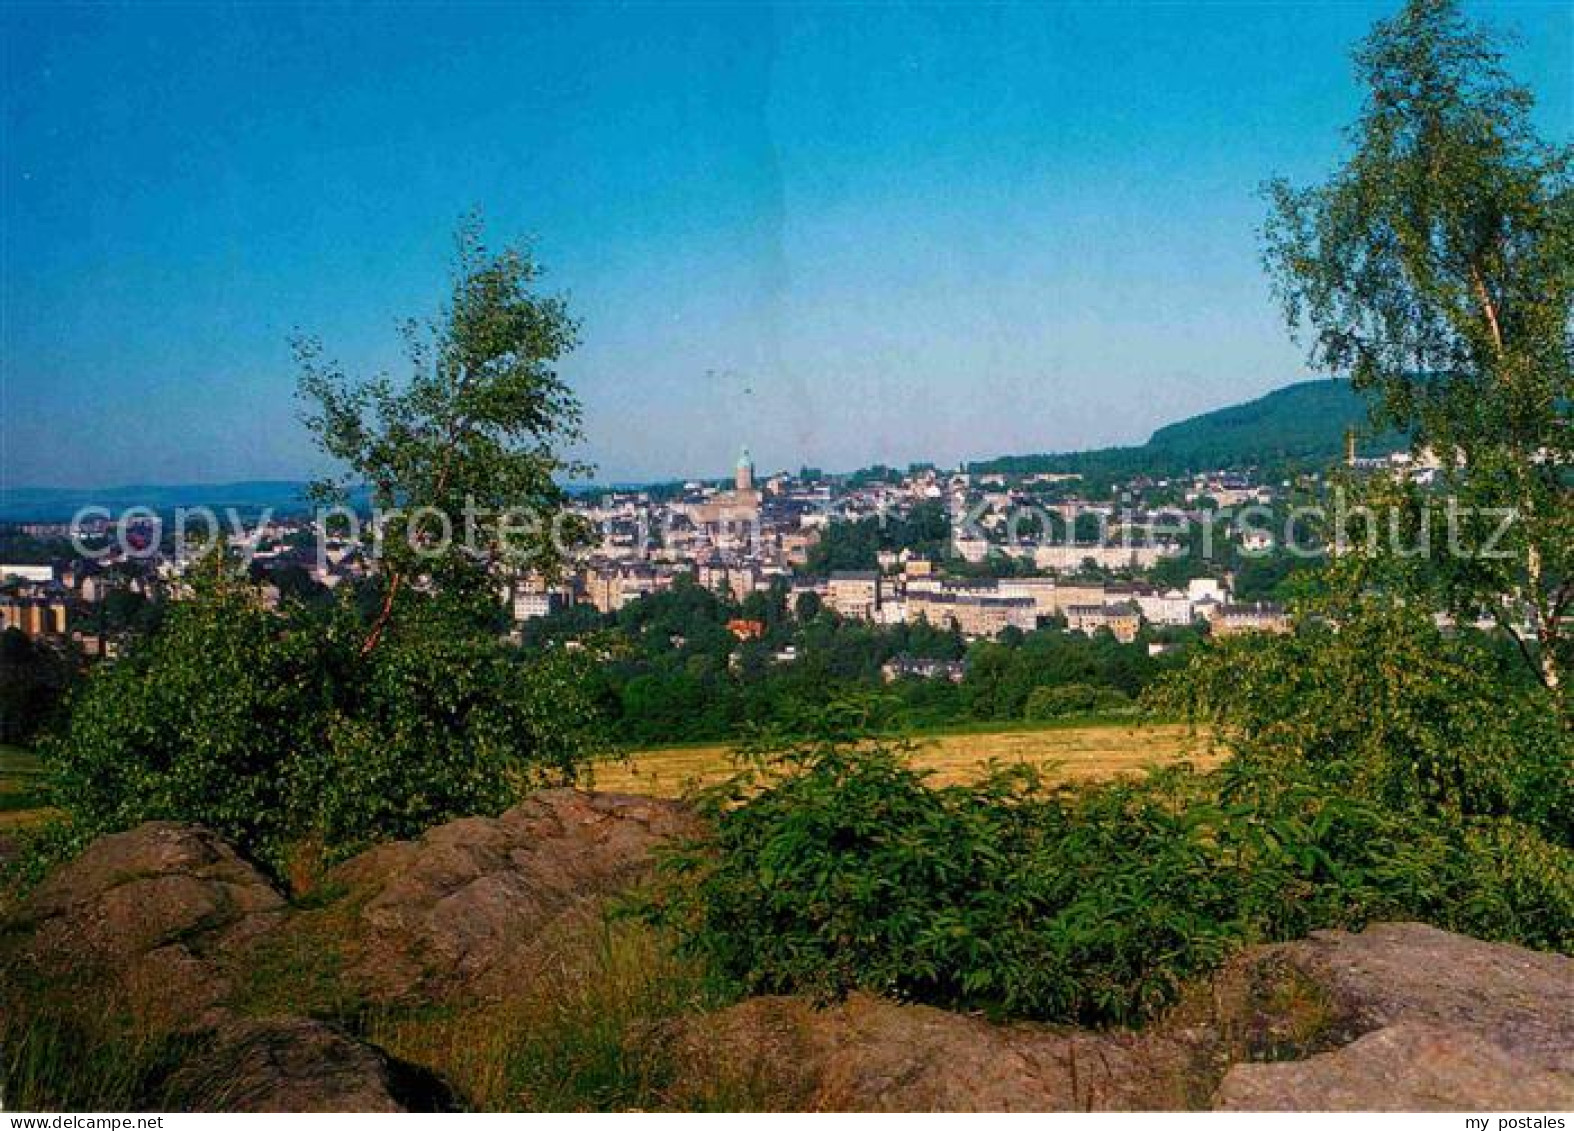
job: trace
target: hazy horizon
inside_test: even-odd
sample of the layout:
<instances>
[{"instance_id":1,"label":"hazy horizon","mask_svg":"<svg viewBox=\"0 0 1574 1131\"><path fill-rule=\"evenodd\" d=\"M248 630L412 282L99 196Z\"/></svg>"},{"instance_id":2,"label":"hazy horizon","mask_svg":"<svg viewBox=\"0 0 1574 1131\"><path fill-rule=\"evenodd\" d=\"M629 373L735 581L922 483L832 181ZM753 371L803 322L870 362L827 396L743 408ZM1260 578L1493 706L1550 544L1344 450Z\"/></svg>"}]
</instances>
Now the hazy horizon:
<instances>
[{"instance_id":1,"label":"hazy horizon","mask_svg":"<svg viewBox=\"0 0 1574 1131\"><path fill-rule=\"evenodd\" d=\"M218 479L196 479L179 481L113 482L72 485L0 482L0 494L34 491L72 493L99 491L111 493L148 489L216 487L272 483L293 485L312 482L318 475L283 475ZM880 466L901 470L917 465L931 464L942 470L951 470L1005 456L1073 454L1098 450L1091 447L1026 451L970 453L951 463L922 458L883 465L879 461L851 466L821 466L798 461L769 465L751 457L759 475L794 474L809 468L827 475L848 475ZM696 481L729 481L735 470L734 461L721 468L701 468L657 477L612 479L596 473L589 478L563 480L573 490L604 489ZM1178 424L1259 399L1254 397L1242 402L1216 405L1190 417L1163 422L1159 426ZM1119 447L1142 447L1152 436L1145 436L1128 444L1103 445L1105 449ZM1267 392L1276 392L1291 387L1287 385Z\"/></svg>"},{"instance_id":2,"label":"hazy horizon","mask_svg":"<svg viewBox=\"0 0 1574 1131\"><path fill-rule=\"evenodd\" d=\"M308 479L325 469L296 418L288 335L315 332L351 372L401 371L395 323L441 301L455 220L479 205L494 244L527 237L583 325L584 343L562 369L586 406L587 457L603 483L723 476L745 442L761 467L853 468L1140 443L1157 427L1312 377L1283 326L1258 262L1259 183L1277 172L1306 183L1330 168L1359 104L1347 52L1393 4L672 7L5 7L0 289L0 484L16 489ZM1508 62L1537 93L1545 132L1564 139L1574 118L1574 6L1471 4L1470 12L1519 35Z\"/></svg>"}]
</instances>

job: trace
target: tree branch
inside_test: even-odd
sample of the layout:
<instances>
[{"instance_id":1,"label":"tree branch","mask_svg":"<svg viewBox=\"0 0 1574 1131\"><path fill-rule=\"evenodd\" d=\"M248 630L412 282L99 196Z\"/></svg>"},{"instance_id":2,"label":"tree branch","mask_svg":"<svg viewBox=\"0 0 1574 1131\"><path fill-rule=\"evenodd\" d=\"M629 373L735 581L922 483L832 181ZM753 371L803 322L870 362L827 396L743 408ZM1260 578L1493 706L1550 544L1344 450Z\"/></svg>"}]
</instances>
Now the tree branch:
<instances>
[{"instance_id":1,"label":"tree branch","mask_svg":"<svg viewBox=\"0 0 1574 1131\"><path fill-rule=\"evenodd\" d=\"M1530 650L1528 644L1522 636L1497 608L1493 606L1492 615L1498 625L1509 637L1513 641L1525 662L1540 683L1545 687L1549 686L1539 660Z\"/></svg>"},{"instance_id":2,"label":"tree branch","mask_svg":"<svg viewBox=\"0 0 1574 1131\"><path fill-rule=\"evenodd\" d=\"M1472 259L1469 270L1471 284L1489 329L1497 358L1502 359L1505 348L1498 308L1487 288L1478 264Z\"/></svg>"}]
</instances>

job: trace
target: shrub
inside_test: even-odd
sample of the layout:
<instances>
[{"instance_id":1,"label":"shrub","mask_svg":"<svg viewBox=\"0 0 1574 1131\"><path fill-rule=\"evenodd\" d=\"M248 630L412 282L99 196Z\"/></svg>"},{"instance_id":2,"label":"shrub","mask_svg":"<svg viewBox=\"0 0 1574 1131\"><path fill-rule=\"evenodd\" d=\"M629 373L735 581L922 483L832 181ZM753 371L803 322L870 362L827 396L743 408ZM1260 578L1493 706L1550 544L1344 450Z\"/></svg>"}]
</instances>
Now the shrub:
<instances>
[{"instance_id":1,"label":"shrub","mask_svg":"<svg viewBox=\"0 0 1574 1131\"><path fill-rule=\"evenodd\" d=\"M1036 688L1028 695L1023 715L1028 720L1045 721L1128 707L1131 702L1127 696L1115 689L1094 687L1086 684L1075 683L1059 686Z\"/></svg>"},{"instance_id":2,"label":"shrub","mask_svg":"<svg viewBox=\"0 0 1574 1131\"><path fill-rule=\"evenodd\" d=\"M67 727L43 747L56 801L73 826L63 845L153 819L189 820L212 828L277 876L344 856L380 839L412 836L433 824L464 815L499 812L530 787L547 781L572 781L594 751L589 712L566 655L527 664L505 645L480 633L390 637L371 655L359 656L360 624L347 605L323 616L293 605L277 612L262 608L251 586L207 566L189 599L172 604L164 625L123 660L97 668L75 698Z\"/></svg>"},{"instance_id":3,"label":"shrub","mask_svg":"<svg viewBox=\"0 0 1574 1131\"><path fill-rule=\"evenodd\" d=\"M454 637L414 640L391 639L367 659L361 680L343 689L313 763L302 770L301 785L309 789L311 825L337 856L382 839L413 837L434 824L460 816L498 813L541 784L574 782L597 750L592 708L585 697L577 660L572 654L550 653L527 664L511 649L485 637Z\"/></svg>"},{"instance_id":4,"label":"shrub","mask_svg":"<svg viewBox=\"0 0 1574 1131\"><path fill-rule=\"evenodd\" d=\"M1367 597L1333 606L1292 635L1238 637L1215 642L1196 654L1185 668L1163 680L1150 699L1155 706L1206 723L1229 752L1254 766L1300 775L1399 812L1459 818L1513 816L1567 847L1574 844L1574 734L1547 691L1520 678L1485 641L1468 634L1446 635L1420 610L1387 600Z\"/></svg>"},{"instance_id":5,"label":"shrub","mask_svg":"<svg viewBox=\"0 0 1574 1131\"><path fill-rule=\"evenodd\" d=\"M309 825L308 798L292 787L321 749L334 695L334 651L263 608L248 588L214 576L199 582L197 594L171 608L163 626L122 660L96 669L74 698L69 723L59 738L44 743L45 762L55 774L54 799L79 829L96 833L126 828L147 819L179 819L209 825L258 858L276 864L287 841Z\"/></svg>"},{"instance_id":6,"label":"shrub","mask_svg":"<svg viewBox=\"0 0 1574 1131\"><path fill-rule=\"evenodd\" d=\"M855 989L1005 1015L1088 1024L1132 1024L1174 1002L1182 987L1243 943L1300 937L1310 930L1395 917L1420 918L1490 937L1559 949L1574 944L1574 853L1510 821L1409 815L1311 777L1243 761L1210 776L1182 767L1092 787L1051 787L1019 768L993 773L978 785L935 788L907 764L905 746L855 738L833 726L808 741L759 744L734 779L698 796L711 831L674 851L663 863L664 881L644 909L649 918L676 929L685 946L753 992L805 992L831 998Z\"/></svg>"}]
</instances>

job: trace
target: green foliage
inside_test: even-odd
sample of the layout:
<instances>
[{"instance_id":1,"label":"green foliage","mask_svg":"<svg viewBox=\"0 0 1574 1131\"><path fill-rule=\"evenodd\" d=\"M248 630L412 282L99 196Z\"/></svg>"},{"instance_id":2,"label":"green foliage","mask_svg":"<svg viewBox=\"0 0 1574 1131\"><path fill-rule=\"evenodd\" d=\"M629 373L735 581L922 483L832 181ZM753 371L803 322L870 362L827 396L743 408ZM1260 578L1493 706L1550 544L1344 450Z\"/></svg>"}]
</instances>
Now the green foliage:
<instances>
[{"instance_id":1,"label":"green foliage","mask_svg":"<svg viewBox=\"0 0 1574 1131\"><path fill-rule=\"evenodd\" d=\"M384 603L362 645L369 651L378 644L404 588L419 577L431 577L450 600L468 599L484 610L497 611L494 568L555 570L560 563L560 537L573 541L576 528L559 520L566 498L557 476L588 470L561 457L561 449L579 438L579 405L555 367L577 343L577 327L562 299L535 293L542 270L525 249L487 250L478 217L460 224L451 299L430 325L410 322L405 334L412 374L400 387L385 377L355 381L324 356L321 346L309 338L296 342L300 395L309 407L307 421L323 451L345 468L353 482L319 484L319 496L342 500L350 487L366 487L383 521L377 542L386 583Z\"/></svg>"},{"instance_id":2,"label":"green foliage","mask_svg":"<svg viewBox=\"0 0 1574 1131\"><path fill-rule=\"evenodd\" d=\"M534 784L572 780L592 754L591 711L581 694L577 660L563 655L527 663L503 643L477 635L432 638L418 646L401 638L365 657L358 652L363 623L342 605L325 616L292 605L277 613L262 607L253 588L211 561L196 579L191 597L173 604L163 627L122 661L98 668L73 702L68 726L44 747L56 804L67 813L75 840L157 818L206 824L281 877L321 856L333 860L383 838L413 836L432 824L463 815L499 812Z\"/></svg>"},{"instance_id":3,"label":"green foliage","mask_svg":"<svg viewBox=\"0 0 1574 1131\"><path fill-rule=\"evenodd\" d=\"M378 651L331 715L320 762L304 769L302 784L318 800L310 813L312 834L321 835L334 858L381 839L414 837L435 823L461 816L498 813L541 784L572 783L600 747L589 723L595 712L583 695L582 661L556 653L528 665L506 647L484 638L452 637L410 643L400 640Z\"/></svg>"},{"instance_id":4,"label":"green foliage","mask_svg":"<svg viewBox=\"0 0 1574 1131\"><path fill-rule=\"evenodd\" d=\"M754 725L783 723L846 696L885 690L899 702L890 722L895 726L931 728L978 721L1022 720L1027 699L1036 688L1079 682L1111 692L1102 705L1119 706L1119 696L1134 697L1179 656L1149 657L1144 643L1122 644L1107 635L1092 638L1048 628L969 646L957 631L922 622L885 626L840 618L806 599L789 612L786 590L753 595L740 605L684 578L669 589L644 596L608 617L576 608L530 622L524 635L528 649L548 656L568 639L611 657L593 676L585 695L602 706L622 738L635 745L732 738ZM896 657L967 661L963 682L909 678L886 685L882 665ZM739 616L761 621L766 628L762 640L739 642L725 626ZM793 659L775 658L790 647Z\"/></svg>"},{"instance_id":5,"label":"green foliage","mask_svg":"<svg viewBox=\"0 0 1574 1131\"><path fill-rule=\"evenodd\" d=\"M880 551L908 551L917 556L936 561L951 554L951 522L944 503L932 500L919 503L905 516L833 521L826 526L819 540L811 547L805 569L807 573L818 575L845 570L874 570L877 566L877 556Z\"/></svg>"},{"instance_id":6,"label":"green foliage","mask_svg":"<svg viewBox=\"0 0 1574 1131\"><path fill-rule=\"evenodd\" d=\"M1343 457L1348 430L1368 431L1368 404L1347 380L1305 381L1274 391L1254 401L1211 412L1156 430L1148 445L1193 468L1237 466L1320 467ZM1393 451L1403 446L1403 437L1389 433L1365 440L1366 450Z\"/></svg>"},{"instance_id":7,"label":"green foliage","mask_svg":"<svg viewBox=\"0 0 1574 1131\"><path fill-rule=\"evenodd\" d=\"M262 608L250 589L214 572L200 580L194 599L175 604L160 631L123 661L97 668L74 701L66 730L42 748L56 778L56 801L81 828L107 832L159 817L196 821L218 829L244 848L277 861L283 840L306 823L289 785L321 746L322 724L332 695L330 658L318 641Z\"/></svg>"},{"instance_id":8,"label":"green foliage","mask_svg":"<svg viewBox=\"0 0 1574 1131\"><path fill-rule=\"evenodd\" d=\"M75 556L75 551L69 538L53 536L40 537L10 530L0 531L0 561L9 564L50 564L62 560L68 560Z\"/></svg>"},{"instance_id":9,"label":"green foliage","mask_svg":"<svg viewBox=\"0 0 1574 1131\"><path fill-rule=\"evenodd\" d=\"M1347 380L1298 382L1256 400L1211 412L1158 429L1145 445L1085 452L1008 457L971 464L970 472L1024 475L1049 472L1082 474L1092 488L1141 476L1167 477L1208 470L1256 468L1275 478L1299 470L1317 470L1342 457L1348 428L1367 429L1370 416L1366 402ZM1388 451L1404 447L1404 437L1387 432L1366 438L1362 449Z\"/></svg>"},{"instance_id":10,"label":"green foliage","mask_svg":"<svg viewBox=\"0 0 1574 1131\"><path fill-rule=\"evenodd\" d=\"M307 882L319 866L383 838L412 836L441 820L499 811L538 783L572 781L593 752L594 685L575 656L548 652L527 660L499 640L498 579L524 566L551 569L557 560L552 534L565 497L553 476L570 468L556 449L577 436L578 406L554 367L574 343L575 327L561 300L533 293L540 269L522 250L487 251L474 221L461 226L452 298L432 325L406 328L413 376L401 387L384 378L355 383L324 359L315 343L300 342L301 388L319 444L385 512L376 585L331 601L303 576L275 577L285 601L278 612L262 607L255 585L233 575L220 550L189 578L191 590L121 661L99 667L74 699L68 723L44 748L68 830L41 838L39 853L68 850L86 837L161 818L206 824L277 875Z\"/></svg>"},{"instance_id":11,"label":"green foliage","mask_svg":"<svg viewBox=\"0 0 1574 1131\"><path fill-rule=\"evenodd\" d=\"M1505 595L1522 603L1532 622L1525 652L1548 687L1561 685L1572 650L1561 620L1574 598L1574 483L1564 471L1574 457L1569 414L1574 392L1574 147L1542 142L1533 131L1531 93L1510 78L1490 37L1466 23L1457 0L1410 0L1396 16L1379 24L1355 58L1368 97L1351 134L1355 149L1324 185L1301 189L1273 182L1266 252L1290 321L1309 330L1312 362L1375 394L1383 416L1443 457L1442 479L1463 508L1509 508L1516 514L1497 558L1481 554L1498 523L1464 524L1455 537L1459 551L1430 555L1438 570L1416 575L1445 606L1467 617L1505 609ZM1519 632L1519 617L1504 617L1504 631Z\"/></svg>"},{"instance_id":12,"label":"green foliage","mask_svg":"<svg viewBox=\"0 0 1574 1131\"><path fill-rule=\"evenodd\" d=\"M832 998L856 988L946 1006L1054 1021L1121 1025L1141 1022L1175 1001L1184 986L1244 943L1300 937L1312 929L1415 916L1489 938L1564 949L1574 941L1574 853L1511 821L1416 818L1346 792L1242 762L1218 779L1180 769L1094 787L1051 789L1021 770L997 773L977 786L934 788L905 761L906 748L831 734L755 752L752 767L699 799L713 832L677 850L663 865L665 882L645 914L678 930L686 945L754 992L805 992Z\"/></svg>"},{"instance_id":13,"label":"green foliage","mask_svg":"<svg viewBox=\"0 0 1574 1131\"><path fill-rule=\"evenodd\" d=\"M1236 755L1215 775L1177 768L1098 786L1052 788L1020 769L998 772L976 786L933 787L906 760L911 747L872 739L858 729L852 707L831 706L806 740L762 735L733 779L698 796L711 830L665 861L666 882L646 912L751 991L839 995L856 988L922 1001L1056 1021L1130 1025L1173 1002L1183 985L1244 943L1300 937L1312 929L1414 917L1479 936L1556 950L1574 946L1574 796L1570 740L1540 688L1511 682L1491 651L1472 639L1445 639L1426 618L1389 603L1346 607L1337 631L1319 626L1294 636L1237 638L1211 647L1165 684L1156 705L1208 721ZM1030 693L1030 707L1097 701L1092 688L1067 684Z\"/></svg>"},{"instance_id":14,"label":"green foliage","mask_svg":"<svg viewBox=\"0 0 1574 1131\"><path fill-rule=\"evenodd\" d=\"M1131 706L1131 700L1119 691L1077 683L1053 687L1037 687L1028 695L1023 714L1024 718L1037 721L1050 720L1125 708Z\"/></svg>"},{"instance_id":15,"label":"green foliage","mask_svg":"<svg viewBox=\"0 0 1574 1131\"><path fill-rule=\"evenodd\" d=\"M1025 637L1019 645L979 641L968 650L968 673L961 688L963 699L974 719L1048 718L1053 716L1030 713L1029 704L1036 693L1041 707L1062 700L1044 698L1049 690L1075 685L1097 689L1102 702L1083 709L1117 705L1141 692L1162 668L1161 662L1148 656L1143 644L1121 644L1107 633L1091 637L1052 630L1041 630Z\"/></svg>"},{"instance_id":16,"label":"green foliage","mask_svg":"<svg viewBox=\"0 0 1574 1131\"><path fill-rule=\"evenodd\" d=\"M55 718L76 676L74 657L64 649L47 640L33 640L17 629L2 629L0 633L0 743L29 744Z\"/></svg>"},{"instance_id":17,"label":"green foliage","mask_svg":"<svg viewBox=\"0 0 1574 1131\"><path fill-rule=\"evenodd\" d=\"M1216 738L1247 764L1306 775L1327 787L1375 799L1391 810L1461 818L1513 816L1568 845L1574 825L1574 735L1562 724L1549 693L1524 681L1486 641L1472 634L1446 635L1415 607L1367 595L1322 606L1322 616L1306 618L1296 635L1227 638L1210 644L1154 692L1152 704L1211 725Z\"/></svg>"}]
</instances>

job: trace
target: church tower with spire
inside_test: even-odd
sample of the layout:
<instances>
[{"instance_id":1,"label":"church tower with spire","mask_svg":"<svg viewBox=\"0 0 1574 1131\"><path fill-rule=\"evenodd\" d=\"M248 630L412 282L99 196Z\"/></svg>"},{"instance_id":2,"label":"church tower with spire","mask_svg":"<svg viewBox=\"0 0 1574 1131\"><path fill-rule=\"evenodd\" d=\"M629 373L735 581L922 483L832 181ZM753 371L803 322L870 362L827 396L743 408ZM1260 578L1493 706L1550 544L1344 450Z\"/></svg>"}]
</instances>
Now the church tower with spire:
<instances>
[{"instance_id":1,"label":"church tower with spire","mask_svg":"<svg viewBox=\"0 0 1574 1131\"><path fill-rule=\"evenodd\" d=\"M734 489L717 491L703 500L685 505L684 512L695 525L715 528L712 535L725 536L727 530L739 527L748 527L758 523L762 501L761 494L754 484L754 463L746 445L742 450L735 466Z\"/></svg>"},{"instance_id":2,"label":"church tower with spire","mask_svg":"<svg viewBox=\"0 0 1574 1131\"><path fill-rule=\"evenodd\" d=\"M747 445L742 448L735 470L735 487L738 492L748 492L753 490L754 484L754 465Z\"/></svg>"}]
</instances>

